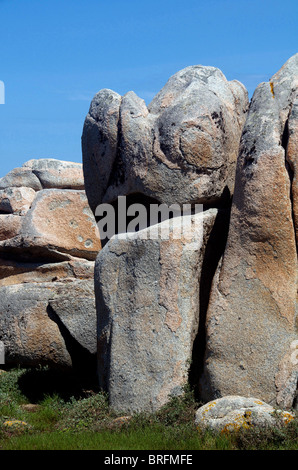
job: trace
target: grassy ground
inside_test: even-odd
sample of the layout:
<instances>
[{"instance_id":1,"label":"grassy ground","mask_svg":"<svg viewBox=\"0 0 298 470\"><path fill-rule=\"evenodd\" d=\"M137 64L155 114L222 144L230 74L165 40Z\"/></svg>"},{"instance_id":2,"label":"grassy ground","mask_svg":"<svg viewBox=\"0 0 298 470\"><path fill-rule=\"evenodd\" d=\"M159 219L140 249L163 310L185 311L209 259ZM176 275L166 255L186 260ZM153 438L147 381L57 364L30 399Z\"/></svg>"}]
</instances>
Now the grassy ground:
<instances>
[{"instance_id":1,"label":"grassy ground","mask_svg":"<svg viewBox=\"0 0 298 470\"><path fill-rule=\"evenodd\" d=\"M186 391L183 397L173 397L169 403L155 414L137 414L128 417L109 408L106 396L89 385L89 389L84 388L81 383L63 374L57 376L45 368L28 370L16 369L0 373L0 450L170 450L298 450L298 430L297 419L288 425L269 430L246 430L233 435L226 435L219 433L203 432L195 428L194 421L195 410L202 404L196 402L191 391Z\"/></svg>"}]
</instances>

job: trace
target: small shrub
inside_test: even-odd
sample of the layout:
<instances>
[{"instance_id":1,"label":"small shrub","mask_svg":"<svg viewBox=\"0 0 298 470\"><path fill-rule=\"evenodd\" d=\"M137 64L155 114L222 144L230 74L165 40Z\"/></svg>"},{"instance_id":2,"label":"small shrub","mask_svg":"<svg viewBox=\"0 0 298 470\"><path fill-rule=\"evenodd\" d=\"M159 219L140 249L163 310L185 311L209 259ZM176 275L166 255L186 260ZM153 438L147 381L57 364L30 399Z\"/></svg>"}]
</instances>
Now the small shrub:
<instances>
[{"instance_id":1,"label":"small shrub","mask_svg":"<svg viewBox=\"0 0 298 470\"><path fill-rule=\"evenodd\" d=\"M240 450L278 450L287 449L298 450L298 420L297 417L295 419L285 424L281 419L276 426L245 429L241 429L235 436L235 443Z\"/></svg>"},{"instance_id":2,"label":"small shrub","mask_svg":"<svg viewBox=\"0 0 298 470\"><path fill-rule=\"evenodd\" d=\"M75 399L73 396L70 401L64 405L61 425L63 430L73 430L85 428L90 430L95 427L100 427L108 418L111 412L109 408L107 397L104 393L96 393L89 397L80 399Z\"/></svg>"}]
</instances>

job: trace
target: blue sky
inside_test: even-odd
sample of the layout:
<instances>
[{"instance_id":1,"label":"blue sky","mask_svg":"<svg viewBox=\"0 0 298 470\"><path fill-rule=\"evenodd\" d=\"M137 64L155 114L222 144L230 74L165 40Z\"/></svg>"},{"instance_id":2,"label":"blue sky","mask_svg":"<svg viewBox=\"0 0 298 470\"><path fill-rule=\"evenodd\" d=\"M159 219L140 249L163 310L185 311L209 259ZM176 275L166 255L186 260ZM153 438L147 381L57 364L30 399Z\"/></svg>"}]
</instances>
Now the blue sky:
<instances>
[{"instance_id":1,"label":"blue sky","mask_svg":"<svg viewBox=\"0 0 298 470\"><path fill-rule=\"evenodd\" d=\"M199 64L210 65L220 68L228 80L237 79L245 85L251 95L258 84L269 79L298 49L298 0L150 0L0 0L0 79L5 85L5 104L0 105L0 154L1 160L0 177L31 158L52 158L81 162L81 137L84 120L92 98L101 88L110 88L122 95L128 91L133 90L148 103L172 75L186 66Z\"/></svg>"}]
</instances>

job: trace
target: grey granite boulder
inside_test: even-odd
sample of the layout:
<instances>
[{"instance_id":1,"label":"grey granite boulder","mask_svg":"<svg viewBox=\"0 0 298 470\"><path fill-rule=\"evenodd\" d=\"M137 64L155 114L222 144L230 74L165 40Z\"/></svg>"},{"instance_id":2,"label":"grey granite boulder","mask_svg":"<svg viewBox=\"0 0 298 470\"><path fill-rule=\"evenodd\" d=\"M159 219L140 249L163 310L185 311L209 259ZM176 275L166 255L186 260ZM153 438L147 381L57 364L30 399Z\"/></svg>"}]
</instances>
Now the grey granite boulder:
<instances>
[{"instance_id":1,"label":"grey granite boulder","mask_svg":"<svg viewBox=\"0 0 298 470\"><path fill-rule=\"evenodd\" d=\"M65 189L84 189L84 180L82 166L80 163L71 162L48 158L43 159L33 159L26 162L21 167L13 169L6 175L0 179L0 189L3 189L11 187L24 187L31 188L37 191L44 189L54 188Z\"/></svg>"},{"instance_id":2,"label":"grey granite boulder","mask_svg":"<svg viewBox=\"0 0 298 470\"><path fill-rule=\"evenodd\" d=\"M46 257L56 259L70 259L74 257L95 260L97 254L101 247L97 225L88 204L85 192L81 190L61 189L43 189L35 193L29 208L22 210L23 217L19 232L13 237L0 241L0 254L15 253L22 259L30 253L30 258ZM18 203L18 207L25 207L28 198L24 198ZM16 192L20 192L21 188L15 188ZM10 188L6 188L5 193L8 193ZM18 211L16 215L22 213Z\"/></svg>"},{"instance_id":3,"label":"grey granite boulder","mask_svg":"<svg viewBox=\"0 0 298 470\"><path fill-rule=\"evenodd\" d=\"M23 367L46 365L52 368L64 368L69 369L76 365L78 350L84 357L84 353L91 361L92 355L95 359L96 347L96 326L95 303L92 279L82 280L72 278L63 281L45 282L30 282L0 286L0 339L3 343L5 348L5 365L19 365Z\"/></svg>"}]
</instances>

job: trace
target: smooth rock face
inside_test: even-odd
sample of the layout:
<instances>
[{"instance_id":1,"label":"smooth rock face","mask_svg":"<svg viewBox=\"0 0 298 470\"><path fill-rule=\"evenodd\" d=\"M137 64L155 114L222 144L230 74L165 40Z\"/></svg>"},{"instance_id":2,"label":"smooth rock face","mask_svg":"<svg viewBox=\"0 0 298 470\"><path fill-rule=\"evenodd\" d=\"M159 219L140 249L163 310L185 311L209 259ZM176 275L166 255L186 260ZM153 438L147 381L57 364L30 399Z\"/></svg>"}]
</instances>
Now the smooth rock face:
<instances>
[{"instance_id":1,"label":"smooth rock face","mask_svg":"<svg viewBox=\"0 0 298 470\"><path fill-rule=\"evenodd\" d=\"M269 404L288 408L293 405L298 377L298 365L293 356L298 337L297 332L297 254L295 228L297 234L297 174L297 122L296 118L298 87L298 54L295 54L269 82L260 84L254 93L241 140L228 240L222 263L214 280L207 318L207 346L204 375L201 381L201 395L206 401L226 395L258 396Z\"/></svg>"},{"instance_id":2,"label":"smooth rock face","mask_svg":"<svg viewBox=\"0 0 298 470\"><path fill-rule=\"evenodd\" d=\"M56 285L53 283L28 283L12 285L0 288L1 292L1 306L0 325L1 339L5 346L5 356L6 364L19 364L23 366L33 366L49 364L61 367L71 367L71 358L57 324L49 318L47 310L49 298L54 295Z\"/></svg>"},{"instance_id":3,"label":"smooth rock face","mask_svg":"<svg viewBox=\"0 0 298 470\"><path fill-rule=\"evenodd\" d=\"M93 367L95 374L96 342L96 316L94 286L94 261L101 246L98 230L85 193L82 189L83 179L82 165L50 159L28 161L19 169L13 170L0 180L0 235L0 340L4 342L6 363L10 365L33 366L40 364L46 364L53 368L70 368L79 366L83 371Z\"/></svg>"},{"instance_id":4,"label":"smooth rock face","mask_svg":"<svg viewBox=\"0 0 298 470\"><path fill-rule=\"evenodd\" d=\"M82 139L83 163L86 192L91 209L95 211L97 206L104 202L114 202L119 195L139 194L154 198L157 202L169 204L200 203L212 205L217 204L224 198L228 199L234 188L234 175L240 137L248 105L247 93L243 85L236 81L228 82L220 70L212 67L192 66L181 71L171 77L165 86L156 96L147 108L144 101L131 91L122 97L110 90L103 89L94 97L84 124Z\"/></svg>"},{"instance_id":5,"label":"smooth rock face","mask_svg":"<svg viewBox=\"0 0 298 470\"><path fill-rule=\"evenodd\" d=\"M98 370L101 387L108 392L111 406L115 409L126 411L154 411L166 402L170 394L179 394L187 381L194 340L198 331L200 303L199 285L206 246L217 214L216 208L192 216L193 224L188 226L189 231L177 238L177 226L186 229L191 216L178 217L133 233L114 236L105 246L98 255L95 267L95 288L98 317ZM170 226L171 230L168 239L156 236L158 228L163 231Z\"/></svg>"},{"instance_id":6,"label":"smooth rock face","mask_svg":"<svg viewBox=\"0 0 298 470\"><path fill-rule=\"evenodd\" d=\"M257 427L261 428L276 427L280 422L287 424L294 419L294 414L278 410L259 399L250 397L249 398L238 396L227 396L210 402L199 408L196 413L195 423L199 429L209 429L226 433L234 432L243 429L247 429Z\"/></svg>"}]
</instances>

